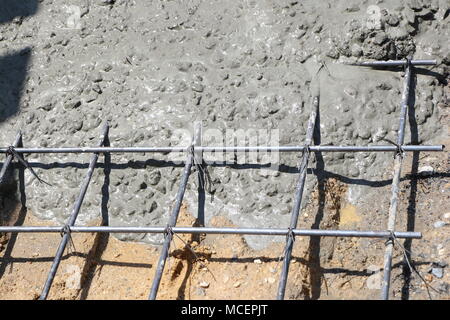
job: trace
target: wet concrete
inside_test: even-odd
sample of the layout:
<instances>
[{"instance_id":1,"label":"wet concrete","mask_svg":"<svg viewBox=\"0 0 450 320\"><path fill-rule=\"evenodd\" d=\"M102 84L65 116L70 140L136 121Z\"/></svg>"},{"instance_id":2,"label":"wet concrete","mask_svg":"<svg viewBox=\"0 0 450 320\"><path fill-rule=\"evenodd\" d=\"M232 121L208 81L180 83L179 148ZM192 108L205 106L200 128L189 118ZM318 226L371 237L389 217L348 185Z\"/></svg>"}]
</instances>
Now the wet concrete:
<instances>
[{"instance_id":1,"label":"wet concrete","mask_svg":"<svg viewBox=\"0 0 450 320\"><path fill-rule=\"evenodd\" d=\"M2 112L8 115L0 124L0 145L9 145L18 129L23 129L25 146L92 146L99 138L101 121L107 120L111 122L110 141L112 146L166 146L180 143L174 136L182 127L192 131L194 121L202 120L205 130L250 129L279 130L280 145L298 145L303 143L311 105L311 84L317 76L320 86L320 143L326 145L353 145L386 144L382 139L395 140L403 79L401 71L364 69L342 65L341 62L371 59L402 59L411 54L420 59L438 59L439 64L430 71L419 70L415 85L415 116L417 124L415 143L440 144L446 134L438 123L440 110L446 106L445 82L448 75L448 1L264 1L136 1L74 0L69 6L48 0L40 3L39 10L15 23L8 21L0 25L0 58L30 47L30 57L26 77L16 103L10 101L2 105ZM101 215L109 215L110 225L165 225L175 196L182 168L148 159L168 159L161 155L129 155L112 155L110 164L96 170L78 222L82 224ZM197 209L196 177L192 176L186 199L193 213L204 210L206 225L213 215L225 215L237 225L252 227L283 227L288 226L295 185L298 154L282 154L279 168L259 168L265 161L257 161L251 166L211 166L209 170L215 191L213 200L206 194L203 209ZM64 223L68 217L87 167L89 155L32 155L27 158L34 164L39 175L53 186L40 185L30 174L26 175L27 204L38 217ZM348 201L356 206L372 208L378 195L374 185L387 183L393 154L323 153L323 164L314 157L310 166L322 177L336 177L349 184ZM157 243L162 239L158 236L121 235L121 238ZM247 237L249 244L256 248L264 247L269 239ZM309 174L305 193L310 193L318 182L315 176ZM405 140L408 144L412 138L408 127Z\"/></svg>"}]
</instances>

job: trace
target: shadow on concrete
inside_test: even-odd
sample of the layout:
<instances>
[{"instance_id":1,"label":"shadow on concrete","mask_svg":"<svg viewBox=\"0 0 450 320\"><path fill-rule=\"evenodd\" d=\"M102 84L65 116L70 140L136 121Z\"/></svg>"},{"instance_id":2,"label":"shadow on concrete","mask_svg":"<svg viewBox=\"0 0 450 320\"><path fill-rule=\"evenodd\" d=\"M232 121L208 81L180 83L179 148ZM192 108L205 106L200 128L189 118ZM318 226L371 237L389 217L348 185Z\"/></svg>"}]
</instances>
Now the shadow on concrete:
<instances>
[{"instance_id":1,"label":"shadow on concrete","mask_svg":"<svg viewBox=\"0 0 450 320\"><path fill-rule=\"evenodd\" d=\"M38 8L38 0L1 0L0 5L0 24L7 23L12 21L16 18L20 18L33 15L37 12Z\"/></svg>"},{"instance_id":2,"label":"shadow on concrete","mask_svg":"<svg viewBox=\"0 0 450 320\"><path fill-rule=\"evenodd\" d=\"M148 159L144 161L131 161L127 163L98 163L96 167L111 170L140 169L146 169L147 167L164 168L169 167L180 168L185 167L183 163L180 164L169 161ZM332 178L337 180L346 184L361 185L373 187L383 187L392 184L392 179L371 180L360 178L352 178L328 171L323 169L313 168L307 168L307 174L319 175L323 178ZM29 161L31 168L37 168L47 170L62 168L69 168L88 169L89 163L71 162L58 162L46 163ZM272 164L243 164L235 165L217 163L208 165L211 167L224 167L235 170L256 169L271 168ZM443 171L443 172L436 171L433 174L425 176L417 173L405 174L399 181L405 181L414 179L421 180L425 180L433 178L441 178L450 177L450 172ZM278 172L294 174L298 174L298 168L280 164ZM16 164L10 164L16 168Z\"/></svg>"},{"instance_id":3,"label":"shadow on concrete","mask_svg":"<svg viewBox=\"0 0 450 320\"><path fill-rule=\"evenodd\" d=\"M21 50L4 56L0 56L0 123L6 120L10 117L18 113L19 109L20 96L26 76L30 56L31 48L25 48ZM38 9L38 0L0 0L0 26L5 27L6 24L13 22L19 25L24 17L34 15Z\"/></svg>"},{"instance_id":4,"label":"shadow on concrete","mask_svg":"<svg viewBox=\"0 0 450 320\"><path fill-rule=\"evenodd\" d=\"M2 122L13 116L19 112L20 99L25 80L27 75L27 71L31 52L31 48L25 48L20 51L4 56L0 56L0 122Z\"/></svg>"}]
</instances>

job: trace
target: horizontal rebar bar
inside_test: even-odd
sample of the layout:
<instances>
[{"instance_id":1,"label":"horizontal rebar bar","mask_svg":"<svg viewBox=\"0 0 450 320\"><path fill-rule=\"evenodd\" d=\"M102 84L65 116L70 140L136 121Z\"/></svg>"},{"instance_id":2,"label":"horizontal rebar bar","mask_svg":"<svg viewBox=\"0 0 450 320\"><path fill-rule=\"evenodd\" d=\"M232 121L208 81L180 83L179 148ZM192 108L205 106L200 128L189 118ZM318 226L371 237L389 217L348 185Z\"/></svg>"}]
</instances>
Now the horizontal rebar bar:
<instances>
[{"instance_id":1,"label":"horizontal rebar bar","mask_svg":"<svg viewBox=\"0 0 450 320\"><path fill-rule=\"evenodd\" d=\"M287 228L283 229L277 228L273 229L267 228L232 228L228 227L224 228L196 227L173 227L172 232L179 234L222 234L245 235L286 236L291 230ZM376 238L389 238L392 234L388 231L368 231L346 230L295 229L292 231L295 236L310 236L333 237L353 237ZM70 232L75 233L163 233L167 231L167 227L122 227L116 226L112 227L102 226L85 227L79 226L70 227ZM9 233L59 233L63 231L65 227L57 226L52 227L34 226L1 226L0 232ZM409 238L418 239L422 238L421 232L399 232L395 231L393 235L397 238Z\"/></svg>"},{"instance_id":2,"label":"horizontal rebar bar","mask_svg":"<svg viewBox=\"0 0 450 320\"><path fill-rule=\"evenodd\" d=\"M4 179L6 175L6 173L13 159L13 154L8 154L7 156L0 172L0 186L4 181ZM16 136L15 140L13 144L13 147L17 147L20 146L22 138L22 134L21 131L19 131Z\"/></svg>"},{"instance_id":3,"label":"horizontal rebar bar","mask_svg":"<svg viewBox=\"0 0 450 320\"><path fill-rule=\"evenodd\" d=\"M397 151L397 147L392 145L381 145L376 146L310 146L309 150L313 152L393 152ZM265 147L202 147L200 150L204 152L256 152L260 151L287 152L301 152L307 149L305 146L291 146L269 147ZM426 146L406 145L401 147L405 152L420 151L442 151L445 147L442 145Z\"/></svg>"},{"instance_id":4,"label":"horizontal rebar bar","mask_svg":"<svg viewBox=\"0 0 450 320\"><path fill-rule=\"evenodd\" d=\"M92 147L80 148L63 147L61 148L14 148L17 153L104 153L163 153L176 152L180 153L189 151L191 147L102 147ZM267 146L245 147L216 147L218 146L206 147L194 147L194 151L205 152L301 152L305 150L306 146ZM309 151L318 152L397 152L397 146L391 145L355 146L339 146L325 145L323 146L311 146ZM400 147L406 152L425 151L444 151L444 145L404 145ZM9 148L0 148L0 153L6 153Z\"/></svg>"},{"instance_id":5,"label":"horizontal rebar bar","mask_svg":"<svg viewBox=\"0 0 450 320\"><path fill-rule=\"evenodd\" d=\"M389 61L374 61L362 62L350 63L346 63L344 64L355 66L375 67L392 66L404 66L408 64L407 60L393 60ZM414 66L419 66L436 65L438 61L434 60L411 60L410 63Z\"/></svg>"},{"instance_id":6,"label":"horizontal rebar bar","mask_svg":"<svg viewBox=\"0 0 450 320\"><path fill-rule=\"evenodd\" d=\"M95 152L91 157L91 158L88 170L81 186L80 192L77 198L67 224L68 227L72 227L75 223L80 210L90 182L96 165L98 160L99 154ZM68 242L70 239L70 232L62 230L62 235L63 235L57 250L50 270L43 289L41 294L38 300L45 300L48 295L60 263L66 247ZM102 130L102 135L98 146L102 146L107 138L109 127L106 121Z\"/></svg>"}]
</instances>

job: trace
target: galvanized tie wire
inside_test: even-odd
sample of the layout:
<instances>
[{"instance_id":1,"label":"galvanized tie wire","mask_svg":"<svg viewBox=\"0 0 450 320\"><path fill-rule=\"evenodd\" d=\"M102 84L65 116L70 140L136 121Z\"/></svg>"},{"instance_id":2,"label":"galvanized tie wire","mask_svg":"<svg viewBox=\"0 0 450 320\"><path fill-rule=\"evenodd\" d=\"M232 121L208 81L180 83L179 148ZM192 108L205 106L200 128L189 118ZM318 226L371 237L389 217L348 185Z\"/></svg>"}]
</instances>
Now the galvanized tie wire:
<instances>
[{"instance_id":1,"label":"galvanized tie wire","mask_svg":"<svg viewBox=\"0 0 450 320\"><path fill-rule=\"evenodd\" d=\"M405 151L403 146L396 143L389 139L383 138L382 141L385 141L395 146L396 147L396 151L394 155L394 159L399 156L402 157L404 157Z\"/></svg>"},{"instance_id":2,"label":"galvanized tie wire","mask_svg":"<svg viewBox=\"0 0 450 320\"><path fill-rule=\"evenodd\" d=\"M391 197L389 210L388 225L387 230L391 232L395 231L395 224L398 207L399 184L401 175L401 170L404 157L402 152L399 150L394 160L394 169L391 193ZM406 62L405 74L403 91L402 95L400 115L398 135L396 143L397 147L403 145L404 141L406 122L406 118L410 93L412 70L411 60L408 58ZM394 241L391 239L387 241L386 245L384 261L384 271L382 285L381 297L385 300L389 299L389 294L392 264L392 260Z\"/></svg>"},{"instance_id":3,"label":"galvanized tie wire","mask_svg":"<svg viewBox=\"0 0 450 320\"><path fill-rule=\"evenodd\" d=\"M33 176L41 183L47 184L47 185L51 186L51 185L40 178L29 164L16 150L16 149L22 142L22 135L20 131L19 131L18 135L17 133L16 139L13 145L9 146L6 151L7 158L3 167L0 173L0 184L3 183L4 178L6 171L11 163L13 158L17 158L15 159L20 163L27 169L29 169Z\"/></svg>"},{"instance_id":4,"label":"galvanized tie wire","mask_svg":"<svg viewBox=\"0 0 450 320\"><path fill-rule=\"evenodd\" d=\"M176 233L174 231L172 227L168 226L167 225L164 231L164 235L168 234L169 233L177 238L183 243L185 248L189 250L194 257L195 259L195 261L193 262L200 261L200 259L194 250L187 241L186 241ZM206 268L207 270L212 276L215 282L216 281L217 281L216 277L208 267L206 264L202 264L201 266ZM169 269L170 271L170 266Z\"/></svg>"},{"instance_id":5,"label":"galvanized tie wire","mask_svg":"<svg viewBox=\"0 0 450 320\"><path fill-rule=\"evenodd\" d=\"M299 167L299 175L292 212L289 230L286 240L286 245L284 251L284 257L278 289L277 296L278 301L284 299L287 281L295 236L292 231L297 227L297 223L300 211L306 176L310 153L310 146L312 142L315 126L319 105L319 96L317 95L313 97L313 106L308 124L306 140L304 152L303 152Z\"/></svg>"},{"instance_id":6,"label":"galvanized tie wire","mask_svg":"<svg viewBox=\"0 0 450 320\"><path fill-rule=\"evenodd\" d=\"M49 292L55 276L63 255L68 242L72 241L70 227L74 226L79 212L90 182L96 165L99 157L99 153L94 153L91 157L89 168L87 172L81 187L80 193L76 201L72 212L67 223L62 230L62 237L46 281L44 287L40 296L38 300L45 300L48 296ZM102 134L100 141L99 146L103 145L107 138L109 127L107 122L103 125Z\"/></svg>"},{"instance_id":7,"label":"galvanized tie wire","mask_svg":"<svg viewBox=\"0 0 450 320\"><path fill-rule=\"evenodd\" d=\"M198 180L200 185L201 189L205 190L212 196L211 200L212 202L213 198L214 188L213 190L214 183L212 179L208 169L207 164L203 159L203 157L201 163L197 161L195 155L194 158L194 165L197 171L200 176ZM195 147L193 144L190 148L190 152L193 153L195 152Z\"/></svg>"},{"instance_id":8,"label":"galvanized tie wire","mask_svg":"<svg viewBox=\"0 0 450 320\"><path fill-rule=\"evenodd\" d=\"M0 172L0 186L4 181L4 179L6 175L6 173L14 157L14 154L12 153L7 153L7 155L4 163ZM12 146L14 149L22 144L22 135L21 131L19 131L16 136L15 140Z\"/></svg>"},{"instance_id":9,"label":"galvanized tie wire","mask_svg":"<svg viewBox=\"0 0 450 320\"><path fill-rule=\"evenodd\" d=\"M395 243L398 245L401 250L407 264L409 268L411 273L416 273L419 278L425 285L430 300L432 300L432 297L430 292L429 289L431 289L437 293L439 294L443 292L435 288L429 284L415 267L413 267L411 262L408 257L408 253L411 254L411 252L406 249L399 241L397 238L398 238L393 231L390 231L390 236L387 240L386 242L390 242Z\"/></svg>"},{"instance_id":10,"label":"galvanized tie wire","mask_svg":"<svg viewBox=\"0 0 450 320\"><path fill-rule=\"evenodd\" d=\"M41 179L27 161L23 159L21 155L18 153L16 151L14 146L9 146L8 149L7 154L10 155L15 158L27 169L29 169L33 176L41 183L42 183L46 184L50 186L52 185L48 183Z\"/></svg>"},{"instance_id":11,"label":"galvanized tie wire","mask_svg":"<svg viewBox=\"0 0 450 320\"><path fill-rule=\"evenodd\" d=\"M69 250L71 246L72 247L74 252L76 251L75 245L73 241L71 228L69 224L67 224L63 226L60 232L60 234L62 238L66 235L68 236L69 240L69 245L70 243Z\"/></svg>"},{"instance_id":12,"label":"galvanized tie wire","mask_svg":"<svg viewBox=\"0 0 450 320\"><path fill-rule=\"evenodd\" d=\"M177 194L174 207L170 216L168 224L166 228L165 236L163 245L160 256L158 261L154 279L152 285L149 296L149 300L155 300L157 295L162 276L165 266L168 255L169 255L170 245L173 238L173 232L170 232L171 228L175 226L178 218L186 188L191 171L192 166L194 161L194 157L193 148L188 148L188 154L184 169L182 178Z\"/></svg>"}]
</instances>

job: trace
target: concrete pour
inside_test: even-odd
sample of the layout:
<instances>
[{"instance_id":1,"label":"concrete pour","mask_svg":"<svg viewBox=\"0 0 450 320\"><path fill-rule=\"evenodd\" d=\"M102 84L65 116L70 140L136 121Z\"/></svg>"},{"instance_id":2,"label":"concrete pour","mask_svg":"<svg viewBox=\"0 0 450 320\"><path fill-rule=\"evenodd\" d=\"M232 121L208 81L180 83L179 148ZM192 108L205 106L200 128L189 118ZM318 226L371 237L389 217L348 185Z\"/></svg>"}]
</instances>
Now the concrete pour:
<instances>
[{"instance_id":1,"label":"concrete pour","mask_svg":"<svg viewBox=\"0 0 450 320\"><path fill-rule=\"evenodd\" d=\"M200 1L177 1L73 0L69 6L56 1L38 1L37 11L32 14L0 22L0 111L0 146L10 145L18 129L23 129L25 146L57 147L66 146L94 146L98 141L102 121L107 120L111 123L110 140L111 146L158 146L183 145L177 137L181 128L192 132L194 121L202 121L205 133L223 132L227 129L261 129L274 135L278 132L280 145L303 145L311 104L311 86L317 74L320 91L320 143L324 145L352 145L387 144L382 139L395 140L403 80L401 71L374 70L342 65L344 61L402 59L411 54L420 59L437 59L439 64L427 75L419 72L415 89L415 116L418 135L411 136L408 123L405 143L441 144L446 133L438 126L439 110L447 105L448 93L442 83L448 75L449 54L448 1ZM171 167L150 159L163 160L168 156L152 154L114 154L108 180L101 165L96 171L77 222L81 225L108 212L111 225L144 226L165 225L178 187L182 166ZM281 154L278 168L210 166L209 170L215 191L213 200L207 194L205 204L206 224L214 215L224 215L241 227L286 227L289 223L297 174L298 154ZM36 172L52 186L40 184L26 172L27 204L38 217L64 223L70 216L90 155L29 155L29 161L36 164ZM392 154L372 153L329 153L309 164L321 175L346 177L349 184L348 201L354 205L376 207L377 191L369 186L392 167ZM191 178L185 198L193 213L197 213L197 190L195 173ZM160 243L161 235L117 235L121 239ZM263 248L272 240L265 237L246 237L247 242L254 248ZM318 183L314 175L308 175L305 195ZM259 134L257 144L266 145L265 134ZM218 145L205 134L204 144Z\"/></svg>"}]
</instances>

